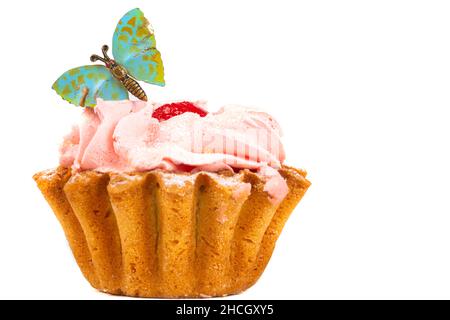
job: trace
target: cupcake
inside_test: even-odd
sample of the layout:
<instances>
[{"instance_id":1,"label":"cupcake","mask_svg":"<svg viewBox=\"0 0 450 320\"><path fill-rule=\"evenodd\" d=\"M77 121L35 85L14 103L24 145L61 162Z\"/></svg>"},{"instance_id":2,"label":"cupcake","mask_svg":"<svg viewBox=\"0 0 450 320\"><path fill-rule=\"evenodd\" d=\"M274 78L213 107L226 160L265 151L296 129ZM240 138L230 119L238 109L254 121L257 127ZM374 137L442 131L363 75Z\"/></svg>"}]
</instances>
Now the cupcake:
<instances>
[{"instance_id":1,"label":"cupcake","mask_svg":"<svg viewBox=\"0 0 450 320\"><path fill-rule=\"evenodd\" d=\"M207 113L191 103L175 103L158 107L154 104L127 100L121 101L99 101L94 109L85 109L81 121L64 140L61 148L60 167L37 173L34 179L62 225L76 260L83 274L93 287L108 293L144 297L199 297L220 296L239 293L255 283L268 263L278 237L287 219L309 186L304 171L283 165L284 154L280 141L280 127L268 114L235 106L227 106L214 113ZM192 107L189 111L177 115L180 105Z\"/></svg>"},{"instance_id":2,"label":"cupcake","mask_svg":"<svg viewBox=\"0 0 450 320\"><path fill-rule=\"evenodd\" d=\"M80 121L65 138L60 148L60 165L56 168L36 173L33 178L61 224L76 261L84 276L94 288L110 294L143 297L216 297L242 292L256 282L266 267L281 231L289 216L310 185L305 171L284 165L285 154L280 140L281 128L269 114L257 110L231 105L209 113L204 102L178 102L163 104L149 102L141 87L135 87L138 79L155 84L163 84L162 65L159 52L154 48L153 32L139 9L133 9L121 19L116 29L113 47L121 45L119 39L124 25L137 35L143 56L150 54L152 59L126 60L127 80L114 68L123 67L117 60L120 50L113 50L116 61L106 56L107 47L103 46L106 73L100 66L69 71L55 82L54 89L67 101L84 107ZM139 74L144 61L155 62L151 76ZM141 99L129 100L127 90ZM148 48L143 51L140 35ZM136 83L129 87L132 77Z\"/></svg>"}]
</instances>

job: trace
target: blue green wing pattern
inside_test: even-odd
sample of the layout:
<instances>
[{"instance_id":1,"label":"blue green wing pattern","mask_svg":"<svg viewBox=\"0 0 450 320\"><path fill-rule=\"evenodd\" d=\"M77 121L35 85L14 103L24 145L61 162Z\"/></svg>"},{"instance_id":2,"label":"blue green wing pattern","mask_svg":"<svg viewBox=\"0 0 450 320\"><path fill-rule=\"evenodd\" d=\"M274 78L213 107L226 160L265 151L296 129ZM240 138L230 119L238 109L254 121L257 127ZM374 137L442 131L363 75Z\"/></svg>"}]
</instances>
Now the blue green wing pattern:
<instances>
[{"instance_id":1,"label":"blue green wing pattern","mask_svg":"<svg viewBox=\"0 0 450 320\"><path fill-rule=\"evenodd\" d=\"M124 86L118 80L114 78L109 70L105 66L99 65L89 65L72 69L64 73L56 80L52 87L63 99L75 105L84 107L94 107L96 104L96 99L101 98L105 100L123 100L128 99L128 92Z\"/></svg>"},{"instance_id":2,"label":"blue green wing pattern","mask_svg":"<svg viewBox=\"0 0 450 320\"><path fill-rule=\"evenodd\" d=\"M130 11L124 15L117 25L116 29L113 36L113 55L116 62L125 67L131 76L138 80L157 85L165 86L164 75L164 70L160 52L156 48L156 43L153 31L148 21L141 10L137 8Z\"/></svg>"}]
</instances>

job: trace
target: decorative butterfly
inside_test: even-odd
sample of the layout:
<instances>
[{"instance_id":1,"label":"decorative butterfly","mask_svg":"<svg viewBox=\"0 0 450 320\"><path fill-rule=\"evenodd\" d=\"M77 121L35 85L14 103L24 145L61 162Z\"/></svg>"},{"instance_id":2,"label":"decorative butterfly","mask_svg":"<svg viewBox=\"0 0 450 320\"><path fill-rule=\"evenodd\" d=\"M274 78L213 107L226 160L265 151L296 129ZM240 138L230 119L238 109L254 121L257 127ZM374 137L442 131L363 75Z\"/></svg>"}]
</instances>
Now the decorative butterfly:
<instances>
[{"instance_id":1,"label":"decorative butterfly","mask_svg":"<svg viewBox=\"0 0 450 320\"><path fill-rule=\"evenodd\" d=\"M141 100L147 101L147 96L136 80L144 81L148 83L163 86L165 85L163 64L160 53L156 48L155 38L151 26L141 10L137 8L126 13L118 23L113 36L112 48L114 60L107 55L108 45L102 46L103 57L94 54L90 58L91 62L102 61L106 65L89 65L71 69L60 76L52 87L62 98L73 104L81 106L95 107L97 97L106 100L121 100L128 99L128 91Z\"/></svg>"}]
</instances>

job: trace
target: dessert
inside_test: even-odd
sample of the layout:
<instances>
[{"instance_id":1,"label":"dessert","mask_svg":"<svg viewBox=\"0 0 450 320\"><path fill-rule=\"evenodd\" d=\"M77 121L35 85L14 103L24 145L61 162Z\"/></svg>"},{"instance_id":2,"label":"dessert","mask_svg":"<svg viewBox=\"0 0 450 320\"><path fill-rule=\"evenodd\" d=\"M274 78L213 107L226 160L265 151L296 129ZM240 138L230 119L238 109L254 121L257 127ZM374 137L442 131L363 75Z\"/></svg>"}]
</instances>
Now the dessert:
<instances>
[{"instance_id":1,"label":"dessert","mask_svg":"<svg viewBox=\"0 0 450 320\"><path fill-rule=\"evenodd\" d=\"M141 100L128 100L126 84L122 89L113 69L107 65L100 75L91 76L97 86L78 79L66 92L60 88L71 81L66 76L79 77L79 73L63 75L54 85L55 90L69 102L85 107L80 121L65 138L60 148L60 166L33 175L36 183L61 224L76 260L83 274L94 288L112 294L143 297L206 297L230 295L241 292L255 283L268 263L278 237L289 216L310 185L305 171L284 165L285 154L280 140L281 130L277 122L265 112L231 105L222 107L217 112L208 112L204 103L182 101L162 105L151 101L139 91L136 97ZM136 29L130 30L139 36L139 28L148 29L141 11L135 8L124 16L117 26L134 25ZM142 76L134 71L141 67L133 62L129 76L139 80L159 79L154 84L164 83L162 75ZM152 39L151 46L137 53L157 55L157 59L141 59L141 61L161 61ZM162 72L162 66L153 65L152 73ZM105 70L113 75L105 76Z\"/></svg>"}]
</instances>

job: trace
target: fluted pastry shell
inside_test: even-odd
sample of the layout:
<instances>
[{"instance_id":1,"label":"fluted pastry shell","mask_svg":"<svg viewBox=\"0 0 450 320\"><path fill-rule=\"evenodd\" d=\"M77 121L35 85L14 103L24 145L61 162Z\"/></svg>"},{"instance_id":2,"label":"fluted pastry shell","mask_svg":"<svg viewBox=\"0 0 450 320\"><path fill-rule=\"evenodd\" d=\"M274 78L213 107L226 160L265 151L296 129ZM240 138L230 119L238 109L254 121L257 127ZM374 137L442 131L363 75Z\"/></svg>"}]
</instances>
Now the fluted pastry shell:
<instances>
[{"instance_id":1,"label":"fluted pastry shell","mask_svg":"<svg viewBox=\"0 0 450 320\"><path fill-rule=\"evenodd\" d=\"M310 185L305 172L285 165L280 172L287 182L290 191L281 203L276 203L264 190L264 179L246 169L234 174L218 174L202 172L194 174L169 173L158 170L143 173L121 174L86 171L71 175L71 169L60 167L35 174L34 179L62 226L75 258L84 276L95 289L112 294L143 297L204 297L221 296L239 293L253 285L261 275L270 258L277 239L287 219Z\"/></svg>"}]
</instances>

